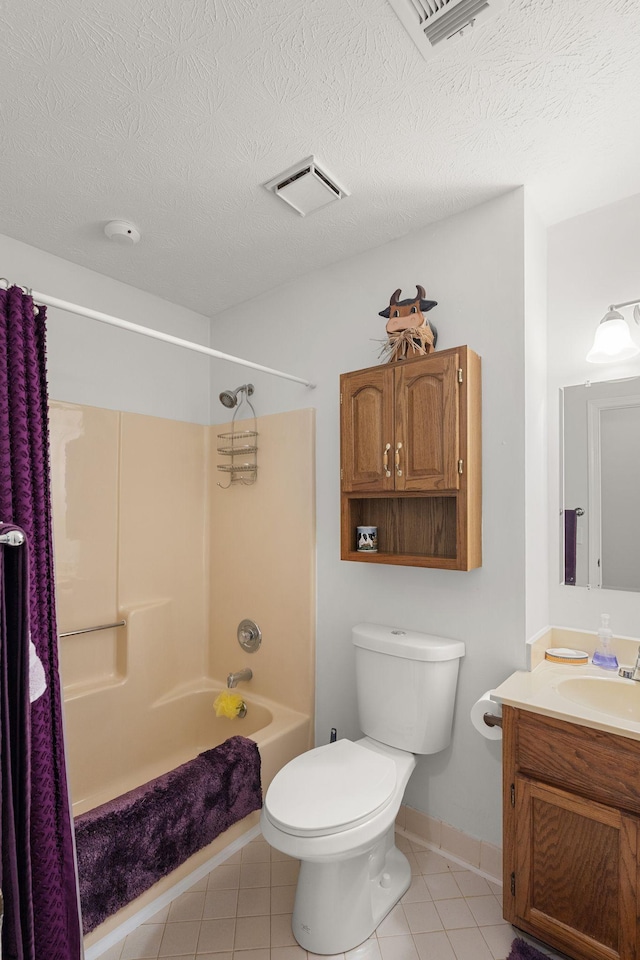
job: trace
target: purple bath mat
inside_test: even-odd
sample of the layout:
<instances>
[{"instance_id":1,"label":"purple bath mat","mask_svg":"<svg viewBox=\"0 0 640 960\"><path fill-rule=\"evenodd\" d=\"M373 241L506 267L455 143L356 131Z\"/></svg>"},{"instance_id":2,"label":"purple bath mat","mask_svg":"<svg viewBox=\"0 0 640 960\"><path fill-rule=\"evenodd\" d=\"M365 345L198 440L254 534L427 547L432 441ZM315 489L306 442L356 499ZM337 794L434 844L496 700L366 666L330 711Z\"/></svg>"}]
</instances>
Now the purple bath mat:
<instances>
[{"instance_id":1,"label":"purple bath mat","mask_svg":"<svg viewBox=\"0 0 640 960\"><path fill-rule=\"evenodd\" d=\"M75 825L79 880L84 932L88 932L142 893L229 827L262 805L259 752L255 742L240 736L235 736L174 770L76 818Z\"/></svg>"},{"instance_id":2,"label":"purple bath mat","mask_svg":"<svg viewBox=\"0 0 640 960\"><path fill-rule=\"evenodd\" d=\"M549 960L549 957L538 950L522 939L518 937L513 943L509 954L507 960Z\"/></svg>"}]
</instances>

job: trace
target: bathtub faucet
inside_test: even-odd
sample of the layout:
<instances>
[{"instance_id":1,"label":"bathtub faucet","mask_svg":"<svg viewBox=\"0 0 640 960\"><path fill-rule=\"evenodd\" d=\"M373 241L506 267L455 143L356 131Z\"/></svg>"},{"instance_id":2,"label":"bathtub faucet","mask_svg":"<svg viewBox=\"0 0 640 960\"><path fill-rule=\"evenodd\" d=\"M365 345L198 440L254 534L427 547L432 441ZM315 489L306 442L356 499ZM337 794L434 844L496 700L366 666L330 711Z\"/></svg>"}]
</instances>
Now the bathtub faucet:
<instances>
[{"instance_id":1,"label":"bathtub faucet","mask_svg":"<svg viewBox=\"0 0 640 960\"><path fill-rule=\"evenodd\" d=\"M240 681L248 681L252 679L253 674L251 668L246 668L234 673L229 673L227 680L227 688L235 688Z\"/></svg>"}]
</instances>

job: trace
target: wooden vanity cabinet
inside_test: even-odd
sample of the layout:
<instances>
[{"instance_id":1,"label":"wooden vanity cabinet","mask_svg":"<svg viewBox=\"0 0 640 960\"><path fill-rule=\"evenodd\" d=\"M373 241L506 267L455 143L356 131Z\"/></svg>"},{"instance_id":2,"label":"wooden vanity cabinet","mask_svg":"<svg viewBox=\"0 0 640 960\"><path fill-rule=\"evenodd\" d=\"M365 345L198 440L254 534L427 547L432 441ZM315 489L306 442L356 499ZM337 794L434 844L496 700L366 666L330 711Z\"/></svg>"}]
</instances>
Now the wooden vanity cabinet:
<instances>
[{"instance_id":1,"label":"wooden vanity cabinet","mask_svg":"<svg viewBox=\"0 0 640 960\"><path fill-rule=\"evenodd\" d=\"M340 380L341 420L341 559L468 570L481 565L481 403L480 358L466 345L407 360L343 374ZM378 526L378 554L356 552L356 526L371 525Z\"/></svg>"},{"instance_id":2,"label":"wooden vanity cabinet","mask_svg":"<svg viewBox=\"0 0 640 960\"><path fill-rule=\"evenodd\" d=\"M576 960L636 960L640 955L640 832L640 742L511 707L503 707L503 731L504 919Z\"/></svg>"}]
</instances>

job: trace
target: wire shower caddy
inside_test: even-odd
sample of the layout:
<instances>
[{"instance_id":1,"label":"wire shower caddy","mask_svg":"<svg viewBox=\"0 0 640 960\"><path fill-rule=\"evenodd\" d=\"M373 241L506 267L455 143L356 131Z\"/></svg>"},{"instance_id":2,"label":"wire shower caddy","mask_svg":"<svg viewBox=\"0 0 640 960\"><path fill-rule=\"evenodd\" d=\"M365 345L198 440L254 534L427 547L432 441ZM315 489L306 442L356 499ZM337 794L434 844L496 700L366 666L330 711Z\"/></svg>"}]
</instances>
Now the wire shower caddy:
<instances>
[{"instance_id":1,"label":"wire shower caddy","mask_svg":"<svg viewBox=\"0 0 640 960\"><path fill-rule=\"evenodd\" d=\"M226 485L218 482L218 486L226 490L233 484L251 485L257 480L257 440L258 436L256 412L249 398L253 392L253 388L250 384L238 389L241 393L241 399L234 411L231 431L218 434L218 439L223 442L217 446L217 452L221 455L229 458L229 463L219 463L216 469L229 475L229 481ZM253 429L237 430L235 425L237 417L245 402L251 411L253 423Z\"/></svg>"}]
</instances>

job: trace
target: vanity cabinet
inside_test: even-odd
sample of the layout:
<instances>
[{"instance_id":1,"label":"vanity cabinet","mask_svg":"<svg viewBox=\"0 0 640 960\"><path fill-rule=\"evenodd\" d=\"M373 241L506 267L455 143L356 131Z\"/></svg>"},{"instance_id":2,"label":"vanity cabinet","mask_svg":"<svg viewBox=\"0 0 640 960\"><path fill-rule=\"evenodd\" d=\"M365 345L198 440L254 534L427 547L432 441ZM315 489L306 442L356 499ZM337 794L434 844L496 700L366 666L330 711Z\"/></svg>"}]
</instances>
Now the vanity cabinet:
<instances>
[{"instance_id":1,"label":"vanity cabinet","mask_svg":"<svg viewBox=\"0 0 640 960\"><path fill-rule=\"evenodd\" d=\"M429 355L343 374L340 379L341 428L341 559L470 570L481 565L481 403L480 358L465 345ZM356 526L369 525L378 527L378 553L356 552Z\"/></svg>"},{"instance_id":2,"label":"vanity cabinet","mask_svg":"<svg viewBox=\"0 0 640 960\"><path fill-rule=\"evenodd\" d=\"M577 960L636 960L640 952L640 884L640 742L512 707L503 706L503 729L504 917L509 922Z\"/></svg>"}]
</instances>

